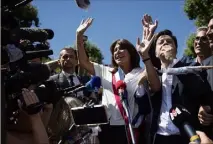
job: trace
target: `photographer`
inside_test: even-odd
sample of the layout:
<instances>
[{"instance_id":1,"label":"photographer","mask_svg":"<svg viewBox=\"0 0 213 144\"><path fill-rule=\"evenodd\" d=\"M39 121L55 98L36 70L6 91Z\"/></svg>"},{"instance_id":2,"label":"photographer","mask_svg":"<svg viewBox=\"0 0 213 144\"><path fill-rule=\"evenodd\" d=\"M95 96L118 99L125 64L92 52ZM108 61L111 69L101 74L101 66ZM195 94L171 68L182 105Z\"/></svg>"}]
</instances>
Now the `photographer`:
<instances>
[{"instance_id":1,"label":"photographer","mask_svg":"<svg viewBox=\"0 0 213 144\"><path fill-rule=\"evenodd\" d=\"M52 104L45 105L43 109L39 112L35 114L30 115L23 109L23 102L22 104L20 100L18 100L18 104L20 109L20 114L18 118L18 123L14 125L9 125L7 128L7 144L30 144L28 143L35 144L49 144L49 142L47 134L45 127L49 121L49 118L52 111ZM22 89L23 101L25 102L26 106L26 107L39 102L37 95L35 94L33 90L32 91L33 87L32 85L29 89Z\"/></svg>"}]
</instances>

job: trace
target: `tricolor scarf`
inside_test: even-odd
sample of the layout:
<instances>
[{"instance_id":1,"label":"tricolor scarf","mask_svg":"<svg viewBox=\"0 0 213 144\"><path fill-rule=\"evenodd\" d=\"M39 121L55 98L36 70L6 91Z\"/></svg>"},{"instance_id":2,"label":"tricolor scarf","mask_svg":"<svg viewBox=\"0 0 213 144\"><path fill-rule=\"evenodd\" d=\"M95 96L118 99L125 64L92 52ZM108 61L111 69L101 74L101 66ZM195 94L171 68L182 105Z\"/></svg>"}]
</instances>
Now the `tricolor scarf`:
<instances>
[{"instance_id":1,"label":"tricolor scarf","mask_svg":"<svg viewBox=\"0 0 213 144\"><path fill-rule=\"evenodd\" d=\"M134 96L136 92L138 87L139 87L139 82L143 76L142 73L145 70L141 68L136 68L132 70L132 71L125 75L121 69L119 68L117 72L114 74L116 82L120 80L123 80L126 84L127 95L129 106L131 117L132 121L133 120L137 112L135 112L135 106L137 106L133 103L135 103L135 98ZM144 89L140 89L140 96L143 96L145 94L145 90Z\"/></svg>"}]
</instances>

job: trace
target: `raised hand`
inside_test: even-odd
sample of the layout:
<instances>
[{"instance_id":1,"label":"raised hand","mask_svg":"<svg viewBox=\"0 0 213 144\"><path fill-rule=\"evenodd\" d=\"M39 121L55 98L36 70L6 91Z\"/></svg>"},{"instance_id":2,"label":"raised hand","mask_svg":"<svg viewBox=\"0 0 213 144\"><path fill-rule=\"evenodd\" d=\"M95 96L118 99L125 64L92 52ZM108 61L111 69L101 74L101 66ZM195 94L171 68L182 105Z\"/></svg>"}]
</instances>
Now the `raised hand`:
<instances>
[{"instance_id":1,"label":"raised hand","mask_svg":"<svg viewBox=\"0 0 213 144\"><path fill-rule=\"evenodd\" d=\"M149 51L152 43L154 39L155 35L154 34L150 40L144 39L143 38L142 42L140 42L140 38L137 38L136 48L139 53L143 59L149 58Z\"/></svg>"},{"instance_id":2,"label":"raised hand","mask_svg":"<svg viewBox=\"0 0 213 144\"><path fill-rule=\"evenodd\" d=\"M92 23L93 22L93 18L89 18L82 20L82 21L78 28L77 28L76 32L80 34L84 34L84 33L87 29Z\"/></svg>"},{"instance_id":3,"label":"raised hand","mask_svg":"<svg viewBox=\"0 0 213 144\"><path fill-rule=\"evenodd\" d=\"M154 24L152 18L150 15L146 14L143 16L142 22L143 28L143 37L142 42L144 38L145 39L150 40L152 37L158 25L158 21L156 19Z\"/></svg>"}]
</instances>

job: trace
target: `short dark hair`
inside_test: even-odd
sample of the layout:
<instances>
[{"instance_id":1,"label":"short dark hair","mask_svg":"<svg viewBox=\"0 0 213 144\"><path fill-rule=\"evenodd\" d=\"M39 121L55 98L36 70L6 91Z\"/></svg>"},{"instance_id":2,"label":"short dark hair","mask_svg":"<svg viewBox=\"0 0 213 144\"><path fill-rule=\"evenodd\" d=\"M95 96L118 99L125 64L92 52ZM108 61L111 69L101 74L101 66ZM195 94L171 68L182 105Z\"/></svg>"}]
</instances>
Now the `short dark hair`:
<instances>
[{"instance_id":1,"label":"short dark hair","mask_svg":"<svg viewBox=\"0 0 213 144\"><path fill-rule=\"evenodd\" d=\"M158 69L162 68L161 67L161 64L160 59L156 57L155 52L156 48L156 44L159 37L163 35L167 35L171 37L173 40L177 49L178 45L177 42L177 38L173 35L171 31L167 29L166 29L162 31L161 31L156 35L149 51L149 53L153 66L157 68Z\"/></svg>"},{"instance_id":2,"label":"short dark hair","mask_svg":"<svg viewBox=\"0 0 213 144\"><path fill-rule=\"evenodd\" d=\"M76 56L77 59L77 50L71 47L65 47L60 50L59 59L60 59L62 55L61 56L61 51L65 50L66 51L73 50Z\"/></svg>"},{"instance_id":3,"label":"short dark hair","mask_svg":"<svg viewBox=\"0 0 213 144\"><path fill-rule=\"evenodd\" d=\"M176 48L178 48L177 38L176 38L170 30L166 29L164 30L159 32L156 36L153 43L154 43L155 48L156 47L156 43L159 37L163 35L167 35L171 37L173 40L175 44Z\"/></svg>"},{"instance_id":4,"label":"short dark hair","mask_svg":"<svg viewBox=\"0 0 213 144\"><path fill-rule=\"evenodd\" d=\"M121 46L122 48L127 50L128 51L130 55L131 67L133 69L139 67L140 67L140 57L137 51L136 50L135 46L127 40L125 39L119 39L114 42L112 44L110 48L110 49L112 56L111 58L112 66L117 68L118 66L115 61L114 58L114 49L116 45L116 44L120 44L120 48Z\"/></svg>"}]
</instances>

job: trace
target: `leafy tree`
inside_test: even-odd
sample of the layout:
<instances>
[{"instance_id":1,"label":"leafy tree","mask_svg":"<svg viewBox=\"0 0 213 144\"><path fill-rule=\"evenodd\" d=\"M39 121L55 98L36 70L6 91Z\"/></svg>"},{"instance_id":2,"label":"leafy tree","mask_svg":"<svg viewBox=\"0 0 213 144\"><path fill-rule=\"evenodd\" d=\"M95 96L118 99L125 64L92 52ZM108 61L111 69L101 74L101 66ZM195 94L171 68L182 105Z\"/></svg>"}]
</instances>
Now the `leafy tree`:
<instances>
[{"instance_id":1,"label":"leafy tree","mask_svg":"<svg viewBox=\"0 0 213 144\"><path fill-rule=\"evenodd\" d=\"M206 26L211 18L213 18L213 1L211 0L185 0L184 9L185 12L190 20L195 20L195 25L198 27L202 26ZM185 49L184 54L189 56L196 57L195 53L194 52L193 43L195 38L195 34L191 34L188 39L186 43L187 44L187 48Z\"/></svg>"},{"instance_id":2,"label":"leafy tree","mask_svg":"<svg viewBox=\"0 0 213 144\"><path fill-rule=\"evenodd\" d=\"M102 64L102 61L104 58L100 50L97 45L96 45L89 41L86 41L84 45L85 45L85 49L88 56L90 60L91 61L101 64ZM86 72L83 68L82 70L79 66L78 70L78 74L84 76L88 74L87 71ZM75 45L74 47L76 47Z\"/></svg>"},{"instance_id":3,"label":"leafy tree","mask_svg":"<svg viewBox=\"0 0 213 144\"><path fill-rule=\"evenodd\" d=\"M187 45L187 47L184 52L185 55L190 56L194 58L196 57L196 55L194 51L194 47L195 33L194 33L190 35L186 43Z\"/></svg>"},{"instance_id":4,"label":"leafy tree","mask_svg":"<svg viewBox=\"0 0 213 144\"><path fill-rule=\"evenodd\" d=\"M202 26L207 25L209 21L213 16L213 1L211 0L186 0L184 6L184 10L187 15L188 16L190 20L195 20L195 23L197 27Z\"/></svg>"},{"instance_id":5,"label":"leafy tree","mask_svg":"<svg viewBox=\"0 0 213 144\"><path fill-rule=\"evenodd\" d=\"M85 49L88 55L90 60L97 63L102 64L102 61L104 58L100 50L97 46L97 45L94 44L89 41L86 41L85 44Z\"/></svg>"},{"instance_id":6,"label":"leafy tree","mask_svg":"<svg viewBox=\"0 0 213 144\"><path fill-rule=\"evenodd\" d=\"M13 15L18 19L16 20L19 20L21 28L22 27L31 27L33 25L37 27L39 26L38 10L35 6L30 3L27 4L27 5L16 8L13 10L11 11L13 11ZM2 7L9 7L11 10L11 7L15 7L13 6L15 5L23 1L24 0L3 0L2 3Z\"/></svg>"}]
</instances>

